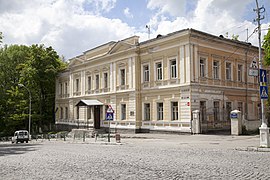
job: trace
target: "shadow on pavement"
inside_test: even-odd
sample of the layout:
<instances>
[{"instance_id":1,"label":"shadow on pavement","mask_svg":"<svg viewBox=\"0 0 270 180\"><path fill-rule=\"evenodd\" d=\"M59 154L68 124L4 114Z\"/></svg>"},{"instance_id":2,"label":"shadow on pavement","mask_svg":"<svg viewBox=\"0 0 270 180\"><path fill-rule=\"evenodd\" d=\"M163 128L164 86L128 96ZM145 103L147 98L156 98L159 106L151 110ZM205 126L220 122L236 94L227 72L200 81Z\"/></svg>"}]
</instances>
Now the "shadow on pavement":
<instances>
[{"instance_id":1,"label":"shadow on pavement","mask_svg":"<svg viewBox=\"0 0 270 180\"><path fill-rule=\"evenodd\" d=\"M14 155L22 154L32 151L36 151L40 145L41 144L0 144L0 158L1 156Z\"/></svg>"}]
</instances>

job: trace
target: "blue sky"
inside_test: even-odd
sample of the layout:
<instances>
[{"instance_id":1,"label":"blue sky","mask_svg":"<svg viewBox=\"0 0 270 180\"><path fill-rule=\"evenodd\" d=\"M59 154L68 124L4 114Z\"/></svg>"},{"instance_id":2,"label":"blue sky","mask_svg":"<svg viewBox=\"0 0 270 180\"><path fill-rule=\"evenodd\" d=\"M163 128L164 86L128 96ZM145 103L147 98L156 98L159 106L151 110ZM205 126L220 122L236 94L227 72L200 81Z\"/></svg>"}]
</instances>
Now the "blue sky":
<instances>
[{"instance_id":1,"label":"blue sky","mask_svg":"<svg viewBox=\"0 0 270 180\"><path fill-rule=\"evenodd\" d=\"M144 41L148 39L146 25L150 25L151 29L151 38L155 37L159 34L166 34L183 29L192 28L212 34L217 35L222 34L230 38L234 35L239 35L240 41L245 41L247 37L247 28L250 35L257 26L253 21L257 14L252 10L256 7L255 0L0 0L0 30L4 36L3 44L24 44L28 45L40 43L53 47L58 53L68 59L78 55L85 51L110 41L117 41L135 35L140 36L140 42ZM259 4L264 6L267 11L263 14L265 18L262 22L262 29L268 28L270 24L270 0L259 0ZM258 45L257 33L254 33L249 40L254 45ZM262 33L264 35L268 32L263 29Z\"/></svg>"}]
</instances>

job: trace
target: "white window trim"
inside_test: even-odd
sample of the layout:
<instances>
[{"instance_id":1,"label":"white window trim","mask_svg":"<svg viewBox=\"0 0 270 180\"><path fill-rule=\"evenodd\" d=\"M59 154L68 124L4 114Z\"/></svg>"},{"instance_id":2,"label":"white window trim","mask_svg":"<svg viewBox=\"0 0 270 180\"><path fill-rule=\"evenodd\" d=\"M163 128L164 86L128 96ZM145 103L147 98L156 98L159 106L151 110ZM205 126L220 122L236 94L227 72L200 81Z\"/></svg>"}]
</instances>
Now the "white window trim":
<instances>
[{"instance_id":1,"label":"white window trim","mask_svg":"<svg viewBox=\"0 0 270 180\"><path fill-rule=\"evenodd\" d=\"M175 57L168 58L168 62L169 68L168 69L169 79L177 79L178 77L178 60L177 56L173 56ZM176 66L175 64L176 68L176 77L172 77L171 74L172 76L171 72L172 74L171 69L171 61L175 61L174 60L176 61ZM163 69L163 66L162 67Z\"/></svg>"},{"instance_id":2,"label":"white window trim","mask_svg":"<svg viewBox=\"0 0 270 180\"><path fill-rule=\"evenodd\" d=\"M94 78L95 76L95 81L94 79L95 85L95 90L100 89L100 73L95 73ZM98 85L99 83L99 87L97 89L97 82L96 84L97 80L96 81L97 74L99 78Z\"/></svg>"},{"instance_id":3,"label":"white window trim","mask_svg":"<svg viewBox=\"0 0 270 180\"><path fill-rule=\"evenodd\" d=\"M141 74L141 83L146 83L150 82L150 77L151 73L150 68L150 63L143 63L141 66L141 71L142 69ZM149 69L149 81L144 81L144 66L145 66L148 65Z\"/></svg>"},{"instance_id":4,"label":"white window trim","mask_svg":"<svg viewBox=\"0 0 270 180\"><path fill-rule=\"evenodd\" d=\"M155 81L163 81L164 79L164 74L163 69L164 67L163 60L158 60L154 62L154 73ZM158 80L157 77L157 64L160 63L161 63L162 69L161 67L162 79Z\"/></svg>"},{"instance_id":5,"label":"white window trim","mask_svg":"<svg viewBox=\"0 0 270 180\"><path fill-rule=\"evenodd\" d=\"M202 78L207 78L208 76L208 64L207 61L208 63L208 58L205 56L199 56L199 77ZM201 58L205 59L204 60L204 64L205 62L204 67L204 77L201 76L200 63Z\"/></svg>"},{"instance_id":6,"label":"white window trim","mask_svg":"<svg viewBox=\"0 0 270 180\"><path fill-rule=\"evenodd\" d=\"M213 74L213 79L217 79L215 80L221 79L221 68L220 70L221 65L221 61L216 59L214 59L213 62L213 67L212 65L213 70L212 68ZM215 61L218 62L218 67L217 65L218 69L218 78L215 78L214 75L214 63Z\"/></svg>"},{"instance_id":7,"label":"white window trim","mask_svg":"<svg viewBox=\"0 0 270 180\"><path fill-rule=\"evenodd\" d=\"M110 72L106 71L104 72L103 73L103 78L101 79L103 79L102 83L102 87L105 88L109 88L109 76L110 78L109 73ZM105 87L105 76L104 76L107 72L107 87Z\"/></svg>"},{"instance_id":8,"label":"white window trim","mask_svg":"<svg viewBox=\"0 0 270 180\"><path fill-rule=\"evenodd\" d=\"M151 121L151 102L143 102L142 105L143 109L142 107L142 117L143 121ZM150 110L149 114L150 112L149 117L150 117L149 120L146 120L145 117L145 104L150 104Z\"/></svg>"},{"instance_id":9,"label":"white window trim","mask_svg":"<svg viewBox=\"0 0 270 180\"><path fill-rule=\"evenodd\" d=\"M122 86L127 85L127 77L126 79L127 74L126 69L125 67L120 67L119 70L119 86ZM122 82L121 70L125 70L125 75L124 79L125 83L123 85Z\"/></svg>"},{"instance_id":10,"label":"white window trim","mask_svg":"<svg viewBox=\"0 0 270 180\"><path fill-rule=\"evenodd\" d=\"M233 81L233 63L230 61L225 61L225 80L228 81ZM227 63L230 63L231 64L230 71L230 77L232 78L228 79L227 78Z\"/></svg>"},{"instance_id":11,"label":"white window trim","mask_svg":"<svg viewBox=\"0 0 270 180\"><path fill-rule=\"evenodd\" d=\"M120 117L121 119L119 120L124 120L122 121L127 120L127 104L125 103L121 103L120 106L120 113L121 111ZM125 119L122 118L123 113L122 108L123 105L125 105Z\"/></svg>"},{"instance_id":12,"label":"white window trim","mask_svg":"<svg viewBox=\"0 0 270 180\"><path fill-rule=\"evenodd\" d=\"M240 82L244 82L244 68L245 68L243 64L241 63L237 63L237 81ZM242 66L242 70L240 71L242 71L241 76L241 81L239 81L238 70L238 66L241 65Z\"/></svg>"}]
</instances>

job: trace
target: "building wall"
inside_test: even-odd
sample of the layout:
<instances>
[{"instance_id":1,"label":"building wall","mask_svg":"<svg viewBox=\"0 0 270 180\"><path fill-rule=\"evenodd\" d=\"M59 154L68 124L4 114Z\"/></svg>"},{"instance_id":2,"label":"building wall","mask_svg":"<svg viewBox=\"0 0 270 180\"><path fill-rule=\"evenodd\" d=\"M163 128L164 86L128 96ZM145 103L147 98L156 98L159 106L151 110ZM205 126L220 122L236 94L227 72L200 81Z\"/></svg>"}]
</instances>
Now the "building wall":
<instances>
[{"instance_id":1,"label":"building wall","mask_svg":"<svg viewBox=\"0 0 270 180\"><path fill-rule=\"evenodd\" d=\"M242 108L246 123L256 124L259 118L258 104L259 102L257 77L252 77L247 75L251 63L258 53L256 48L247 44L224 39L193 30L183 30L169 35L144 42L138 44L138 37L133 37L117 42L112 42L88 51L81 55L72 59L66 72L60 74L56 82L56 106L58 110L56 114L56 124L62 124L83 125L88 124L92 125L94 119L88 119L87 108L80 108L78 117L76 104L82 99L96 99L104 103L101 112L101 126L107 127L108 123L105 119L106 105L111 105L115 112L111 127L138 130L142 129L187 132L191 132L192 110L201 110L204 101L206 110L202 126L208 128L224 128L227 122L226 104L231 103L232 109L239 109L239 103L242 103ZM145 120L145 103L150 103L150 118ZM163 118L158 120L158 103L163 103ZM227 79L226 63L231 63L230 73L231 79ZM60 113L68 107L68 118ZM218 62L218 73L215 74L214 62ZM124 105L126 109L126 118L122 119ZM172 108L172 103L177 104L177 108ZM173 115L179 117L172 120ZM91 77L90 86L88 77ZM204 71L202 76L202 66Z\"/></svg>"}]
</instances>

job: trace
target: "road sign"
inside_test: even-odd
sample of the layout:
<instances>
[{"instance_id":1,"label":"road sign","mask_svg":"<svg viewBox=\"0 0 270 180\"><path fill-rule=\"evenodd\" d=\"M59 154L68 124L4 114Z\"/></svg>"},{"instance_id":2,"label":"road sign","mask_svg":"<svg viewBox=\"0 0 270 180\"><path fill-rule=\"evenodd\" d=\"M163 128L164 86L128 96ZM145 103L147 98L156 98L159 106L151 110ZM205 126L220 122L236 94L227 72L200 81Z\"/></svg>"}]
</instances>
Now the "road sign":
<instances>
[{"instance_id":1,"label":"road sign","mask_svg":"<svg viewBox=\"0 0 270 180\"><path fill-rule=\"evenodd\" d=\"M264 86L267 82L267 75L266 70L262 69L260 69L260 83L261 81Z\"/></svg>"},{"instance_id":2,"label":"road sign","mask_svg":"<svg viewBox=\"0 0 270 180\"><path fill-rule=\"evenodd\" d=\"M249 75L252 76L258 76L258 67L256 59L254 58L250 65L249 70Z\"/></svg>"},{"instance_id":3,"label":"road sign","mask_svg":"<svg viewBox=\"0 0 270 180\"><path fill-rule=\"evenodd\" d=\"M268 99L268 87L266 86L260 86L260 95L261 99Z\"/></svg>"},{"instance_id":4,"label":"road sign","mask_svg":"<svg viewBox=\"0 0 270 180\"><path fill-rule=\"evenodd\" d=\"M107 111L106 116L106 120L111 121L113 121L113 113L108 113Z\"/></svg>"},{"instance_id":5,"label":"road sign","mask_svg":"<svg viewBox=\"0 0 270 180\"><path fill-rule=\"evenodd\" d=\"M231 120L232 119L238 118L238 114L236 113L231 113L230 116Z\"/></svg>"},{"instance_id":6,"label":"road sign","mask_svg":"<svg viewBox=\"0 0 270 180\"><path fill-rule=\"evenodd\" d=\"M114 113L114 111L112 107L110 106L112 105L108 105L108 108L106 112L109 113Z\"/></svg>"}]
</instances>

